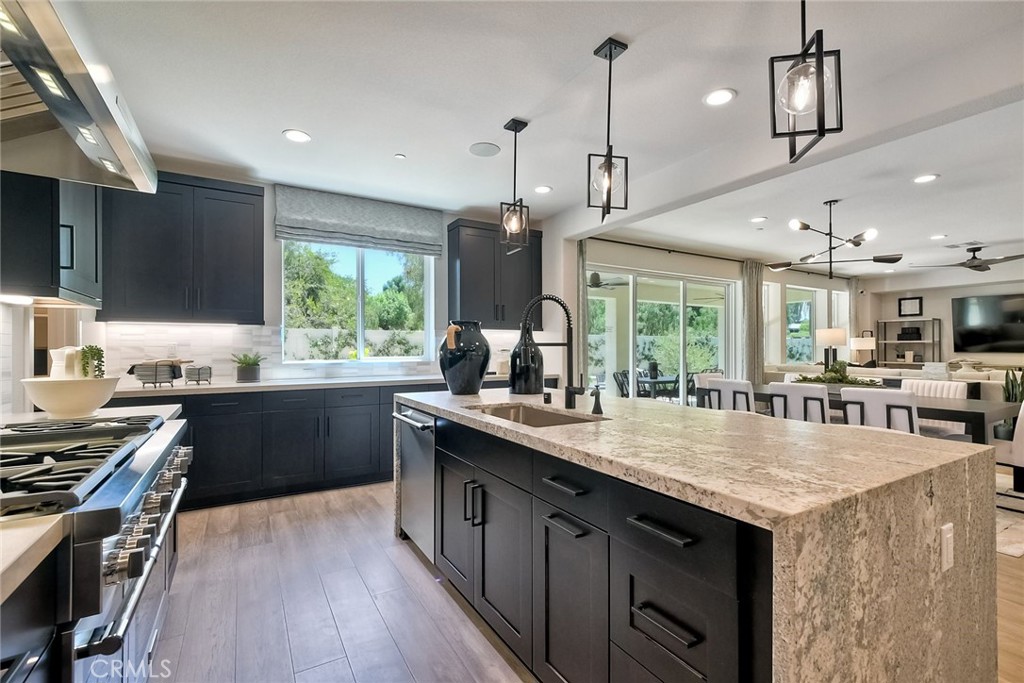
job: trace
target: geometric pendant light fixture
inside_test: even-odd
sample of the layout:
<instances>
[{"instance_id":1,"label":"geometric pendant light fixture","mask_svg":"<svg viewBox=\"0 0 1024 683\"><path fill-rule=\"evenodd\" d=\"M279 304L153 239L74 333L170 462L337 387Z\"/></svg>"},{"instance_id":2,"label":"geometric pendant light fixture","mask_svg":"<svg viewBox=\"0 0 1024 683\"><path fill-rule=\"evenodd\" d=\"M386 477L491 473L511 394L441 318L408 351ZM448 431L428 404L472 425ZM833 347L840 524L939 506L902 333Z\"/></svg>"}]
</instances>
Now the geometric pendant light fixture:
<instances>
[{"instance_id":1,"label":"geometric pendant light fixture","mask_svg":"<svg viewBox=\"0 0 1024 683\"><path fill-rule=\"evenodd\" d=\"M506 254L513 254L528 246L529 232L529 207L524 204L523 199L517 196L517 148L518 134L528 126L527 122L512 117L503 128L514 133L513 162L513 190L511 203L501 202L500 207L501 224L500 241L506 245Z\"/></svg>"},{"instance_id":2,"label":"geometric pendant light fixture","mask_svg":"<svg viewBox=\"0 0 1024 683\"><path fill-rule=\"evenodd\" d=\"M795 231L810 231L827 237L827 245L824 250L801 257L796 264L789 261L766 264L768 268L774 272L786 270L795 265L816 263L822 256L827 254L829 270L828 275L829 279L833 279L833 264L838 263L869 262L891 264L901 261L903 254L894 254L880 255L868 258L834 260L834 251L842 247L858 248L865 242L872 241L878 236L878 230L871 228L850 238L843 238L833 234L832 213L833 207L841 200L833 199L824 202L829 212L828 232L817 229L806 223L797 219L790 220L789 227Z\"/></svg>"},{"instance_id":3,"label":"geometric pendant light fixture","mask_svg":"<svg viewBox=\"0 0 1024 683\"><path fill-rule=\"evenodd\" d=\"M769 58L772 138L789 138L789 163L795 163L828 134L841 132L843 128L840 57L840 50L823 50L823 30L817 29L809 41L806 32L806 0L801 0L801 51L797 54L782 55ZM798 148L797 139L804 137L811 137L803 146Z\"/></svg>"},{"instance_id":4,"label":"geometric pendant light fixture","mask_svg":"<svg viewBox=\"0 0 1024 683\"><path fill-rule=\"evenodd\" d=\"M614 155L610 137L612 93L612 63L616 58L627 50L627 44L610 37L594 50L594 55L608 61L608 78L606 136L606 148L603 154L589 154L587 171L588 193L588 208L600 208L602 223L612 210L623 210L628 208L628 157Z\"/></svg>"}]
</instances>

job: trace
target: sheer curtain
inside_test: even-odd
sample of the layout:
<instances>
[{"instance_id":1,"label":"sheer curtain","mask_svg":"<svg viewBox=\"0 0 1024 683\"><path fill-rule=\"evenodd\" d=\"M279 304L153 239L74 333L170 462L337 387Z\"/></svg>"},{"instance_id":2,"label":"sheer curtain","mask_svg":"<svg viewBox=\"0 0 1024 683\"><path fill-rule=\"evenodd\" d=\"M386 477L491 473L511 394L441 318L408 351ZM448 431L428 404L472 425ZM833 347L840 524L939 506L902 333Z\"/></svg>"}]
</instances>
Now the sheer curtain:
<instances>
[{"instance_id":1,"label":"sheer curtain","mask_svg":"<svg viewBox=\"0 0 1024 683\"><path fill-rule=\"evenodd\" d=\"M744 354L743 375L754 384L763 384L764 368L764 349L765 337L763 307L763 276L764 264L751 260L744 260L742 266L743 310L743 344Z\"/></svg>"}]
</instances>

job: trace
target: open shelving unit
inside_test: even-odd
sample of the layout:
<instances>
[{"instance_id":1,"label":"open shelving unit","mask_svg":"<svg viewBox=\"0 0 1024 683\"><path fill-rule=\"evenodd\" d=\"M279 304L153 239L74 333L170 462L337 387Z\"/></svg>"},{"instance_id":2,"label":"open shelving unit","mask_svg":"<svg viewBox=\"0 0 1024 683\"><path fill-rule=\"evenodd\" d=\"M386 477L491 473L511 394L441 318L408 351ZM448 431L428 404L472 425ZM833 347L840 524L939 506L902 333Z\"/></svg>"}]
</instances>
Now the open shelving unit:
<instances>
[{"instance_id":1,"label":"open shelving unit","mask_svg":"<svg viewBox=\"0 0 1024 683\"><path fill-rule=\"evenodd\" d=\"M925 362L941 362L941 318L900 318L888 320L878 320L876 326L876 342L879 360L878 366L913 369L921 368ZM918 327L921 331L921 340L900 340L896 337L906 327ZM912 351L915 355L915 360L911 362L905 360L905 353Z\"/></svg>"}]
</instances>

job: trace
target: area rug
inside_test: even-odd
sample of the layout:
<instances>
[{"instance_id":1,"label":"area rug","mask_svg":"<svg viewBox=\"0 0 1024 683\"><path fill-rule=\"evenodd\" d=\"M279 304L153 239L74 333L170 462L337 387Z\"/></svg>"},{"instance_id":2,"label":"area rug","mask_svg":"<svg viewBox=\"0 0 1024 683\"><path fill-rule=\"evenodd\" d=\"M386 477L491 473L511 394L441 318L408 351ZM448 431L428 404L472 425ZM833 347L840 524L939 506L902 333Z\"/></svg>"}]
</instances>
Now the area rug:
<instances>
[{"instance_id":1,"label":"area rug","mask_svg":"<svg viewBox=\"0 0 1024 683\"><path fill-rule=\"evenodd\" d=\"M1024 557L1024 514L997 508L996 513L996 548L999 553L1014 557Z\"/></svg>"}]
</instances>

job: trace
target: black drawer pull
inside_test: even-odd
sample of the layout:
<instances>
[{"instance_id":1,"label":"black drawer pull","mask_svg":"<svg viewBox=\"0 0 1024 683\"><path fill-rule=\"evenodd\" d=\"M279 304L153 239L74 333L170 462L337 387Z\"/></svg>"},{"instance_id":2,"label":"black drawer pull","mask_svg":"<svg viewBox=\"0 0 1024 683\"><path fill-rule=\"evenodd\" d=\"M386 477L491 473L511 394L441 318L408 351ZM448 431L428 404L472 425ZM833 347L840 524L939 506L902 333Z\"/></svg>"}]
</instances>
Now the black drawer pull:
<instances>
[{"instance_id":1,"label":"black drawer pull","mask_svg":"<svg viewBox=\"0 0 1024 683\"><path fill-rule=\"evenodd\" d=\"M467 491L468 486L474 483L473 479L463 481L463 507L464 517L463 521L471 521L473 514L470 507L466 507L470 500L470 497Z\"/></svg>"},{"instance_id":2,"label":"black drawer pull","mask_svg":"<svg viewBox=\"0 0 1024 683\"><path fill-rule=\"evenodd\" d=\"M570 484L559 481L553 476L550 477L543 477L542 482L559 491L574 497L584 495L588 491Z\"/></svg>"},{"instance_id":3,"label":"black drawer pull","mask_svg":"<svg viewBox=\"0 0 1024 683\"><path fill-rule=\"evenodd\" d=\"M235 406L239 405L239 402L217 402L209 404L212 407L224 407Z\"/></svg>"},{"instance_id":4,"label":"black drawer pull","mask_svg":"<svg viewBox=\"0 0 1024 683\"><path fill-rule=\"evenodd\" d=\"M282 399L282 403L303 402L309 399L306 398L286 398Z\"/></svg>"},{"instance_id":5,"label":"black drawer pull","mask_svg":"<svg viewBox=\"0 0 1024 683\"><path fill-rule=\"evenodd\" d=\"M586 531L577 528L573 525L560 519L553 514L541 516L542 518L552 526L570 535L574 538L580 538L587 535Z\"/></svg>"},{"instance_id":6,"label":"black drawer pull","mask_svg":"<svg viewBox=\"0 0 1024 683\"><path fill-rule=\"evenodd\" d=\"M471 525L473 527L482 526L484 522L481 509L478 520L477 501L477 497L476 493L484 487L480 484L473 484L470 488L470 496L472 504L471 509L472 518ZM482 508L482 502L480 506Z\"/></svg>"},{"instance_id":7,"label":"black drawer pull","mask_svg":"<svg viewBox=\"0 0 1024 683\"><path fill-rule=\"evenodd\" d=\"M631 516L626 519L627 524L631 525L672 544L681 548L685 548L695 543L694 539L684 536L653 522L643 519L639 516Z\"/></svg>"},{"instance_id":8,"label":"black drawer pull","mask_svg":"<svg viewBox=\"0 0 1024 683\"><path fill-rule=\"evenodd\" d=\"M654 607L645 603L631 606L631 613L636 617L641 619L655 627L658 631L670 637L684 648L688 649L700 643L701 637L687 630L664 615Z\"/></svg>"}]
</instances>

